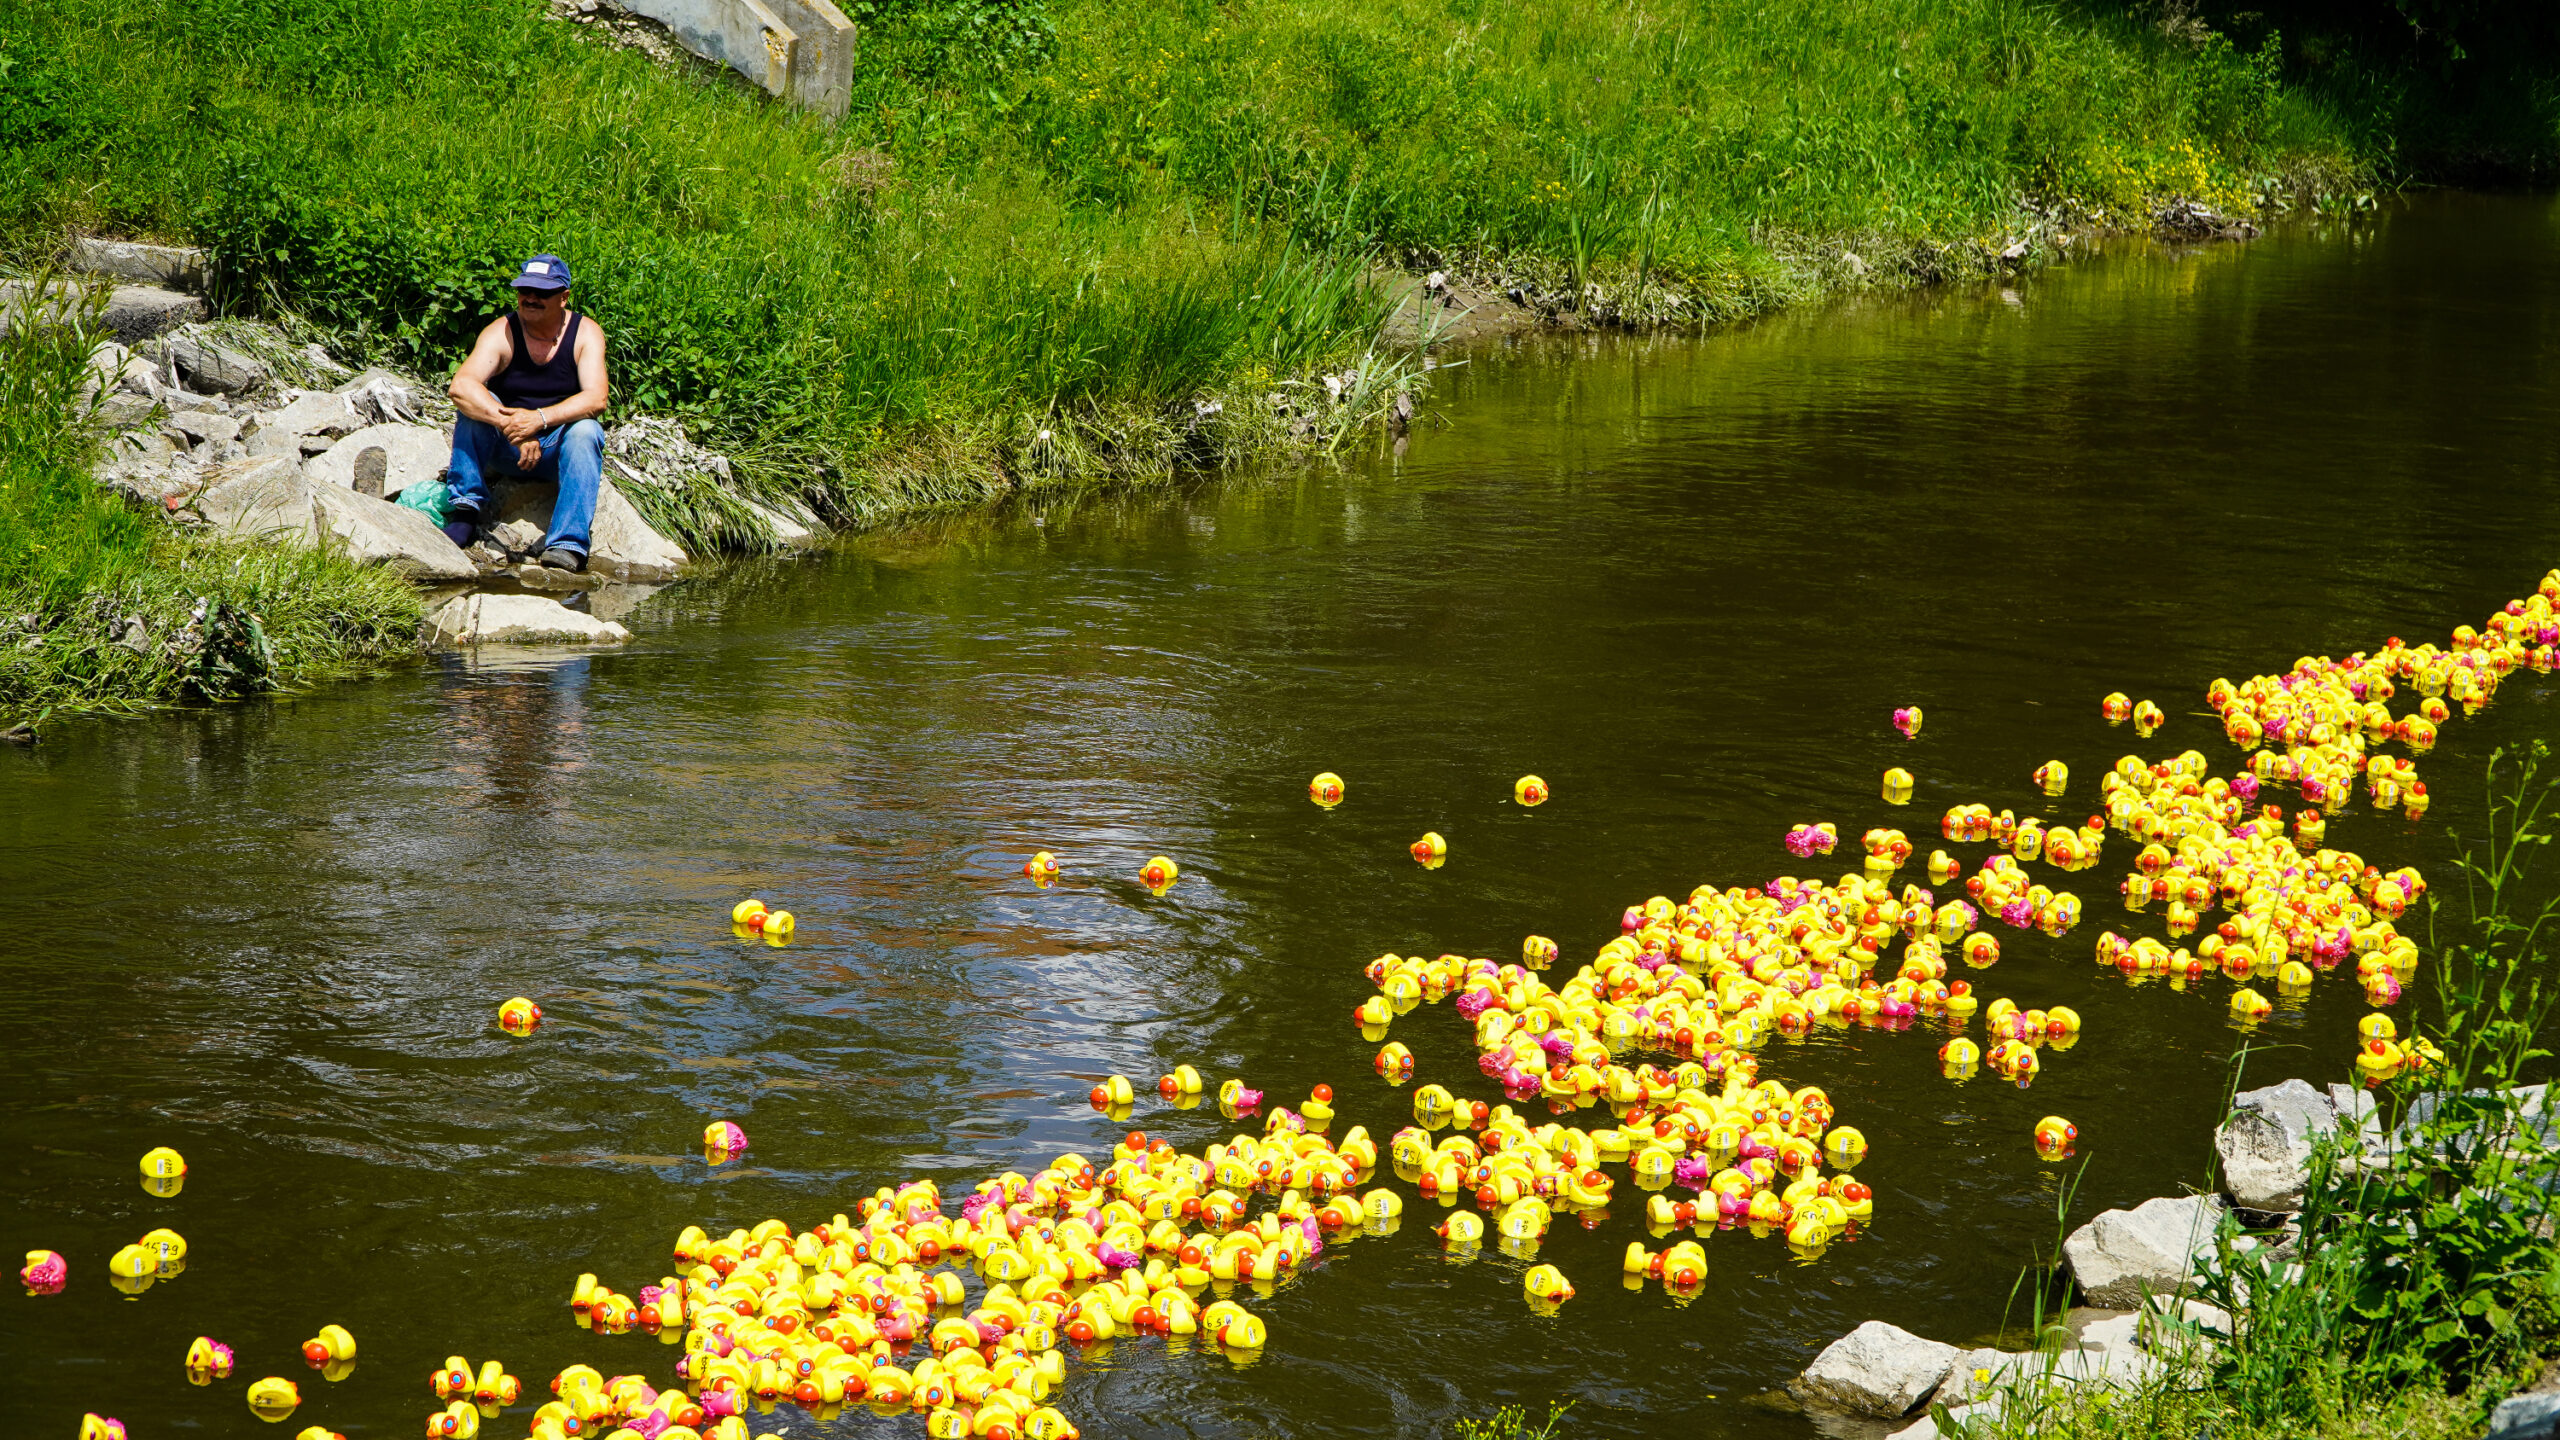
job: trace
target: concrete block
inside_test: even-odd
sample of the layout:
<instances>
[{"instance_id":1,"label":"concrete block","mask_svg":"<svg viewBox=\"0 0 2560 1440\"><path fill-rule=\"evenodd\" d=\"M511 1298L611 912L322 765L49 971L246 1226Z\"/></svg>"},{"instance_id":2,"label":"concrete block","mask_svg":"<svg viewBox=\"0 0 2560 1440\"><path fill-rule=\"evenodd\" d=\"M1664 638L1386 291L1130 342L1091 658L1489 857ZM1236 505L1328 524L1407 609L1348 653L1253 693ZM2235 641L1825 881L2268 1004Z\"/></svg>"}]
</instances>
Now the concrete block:
<instances>
[{"instance_id":1,"label":"concrete block","mask_svg":"<svg viewBox=\"0 0 2560 1440\"><path fill-rule=\"evenodd\" d=\"M665 25L679 42L698 55L728 67L778 97L787 95L798 34L761 0L627 0L630 10Z\"/></svg>"},{"instance_id":2,"label":"concrete block","mask_svg":"<svg viewBox=\"0 0 2560 1440\"><path fill-rule=\"evenodd\" d=\"M102 328L122 343L136 344L206 317L203 302L193 296L146 286L117 286L109 295L100 317ZM24 321L47 326L68 324L82 312L78 288L66 282L54 282L42 295L37 294L32 281L0 280L0 335Z\"/></svg>"},{"instance_id":3,"label":"concrete block","mask_svg":"<svg viewBox=\"0 0 2560 1440\"><path fill-rule=\"evenodd\" d=\"M773 94L832 119L841 119L847 111L858 28L831 0L623 0L629 10L665 25L678 41L698 55L731 68Z\"/></svg>"},{"instance_id":4,"label":"concrete block","mask_svg":"<svg viewBox=\"0 0 2560 1440\"><path fill-rule=\"evenodd\" d=\"M190 247L174 247L84 236L71 240L67 258L75 269L166 289L194 291L203 288L209 261L205 251Z\"/></svg>"}]
</instances>

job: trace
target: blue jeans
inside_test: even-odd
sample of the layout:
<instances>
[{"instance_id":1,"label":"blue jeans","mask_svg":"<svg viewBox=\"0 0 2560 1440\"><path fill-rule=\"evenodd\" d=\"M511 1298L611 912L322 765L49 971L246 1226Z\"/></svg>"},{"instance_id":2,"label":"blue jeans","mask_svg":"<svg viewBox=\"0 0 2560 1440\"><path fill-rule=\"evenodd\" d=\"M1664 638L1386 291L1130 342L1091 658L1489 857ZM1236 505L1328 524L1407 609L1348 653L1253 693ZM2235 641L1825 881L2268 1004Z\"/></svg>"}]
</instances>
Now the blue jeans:
<instances>
[{"instance_id":1,"label":"blue jeans","mask_svg":"<svg viewBox=\"0 0 2560 1440\"><path fill-rule=\"evenodd\" d=\"M490 478L557 479L557 492L543 549L561 548L585 557L589 552L591 523L601 478L603 430L594 419L583 419L547 430L539 436L540 458L531 472L519 469L516 447L496 426L466 417L457 417L447 475L453 517L491 523Z\"/></svg>"}]
</instances>

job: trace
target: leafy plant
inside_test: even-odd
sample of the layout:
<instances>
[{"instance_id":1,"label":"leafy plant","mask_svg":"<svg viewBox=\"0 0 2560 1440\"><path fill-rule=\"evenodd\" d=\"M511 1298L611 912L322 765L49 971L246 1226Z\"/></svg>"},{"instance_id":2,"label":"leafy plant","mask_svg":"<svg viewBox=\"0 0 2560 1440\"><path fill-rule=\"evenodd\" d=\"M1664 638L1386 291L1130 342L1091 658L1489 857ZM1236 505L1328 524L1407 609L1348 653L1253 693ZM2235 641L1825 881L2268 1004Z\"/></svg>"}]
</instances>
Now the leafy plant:
<instances>
[{"instance_id":1,"label":"leafy plant","mask_svg":"<svg viewBox=\"0 0 2560 1440\"><path fill-rule=\"evenodd\" d=\"M1570 1405L1566 1402L1550 1402L1543 1420L1533 1423L1525 1406L1515 1404L1501 1407L1490 1417L1482 1419L1467 1417L1458 1419L1451 1428L1455 1440L1554 1440L1557 1429Z\"/></svg>"},{"instance_id":2,"label":"leafy plant","mask_svg":"<svg viewBox=\"0 0 2560 1440\"><path fill-rule=\"evenodd\" d=\"M2488 834L2457 860L2468 913L2457 923L2431 895L2430 920L2445 959L2431 1039L2443 1060L2382 1087L2369 1124L2346 1123L2316 1146L2295 1257L2244 1241L2226 1224L2205 1289L2208 1298L2242 1318L2217 1367L2218 1384L2238 1412L2257 1424L2303 1419L2324 1393L2366 1398L2431 1381L2456 1389L2517 1360L2529 1330L2560 1298L2560 1244L2552 1236L2554 1189L2560 1186L2560 1128L2541 1091L2518 1088L2530 1069L2551 1055L2541 1042L2556 996L2539 972L2541 934L2560 912L2560 900L2526 901L2519 892L2543 883L2535 868L2551 838L2551 804L2560 784L2542 775L2549 748L2538 741L2522 752L2497 751L2488 768Z\"/></svg>"}]
</instances>

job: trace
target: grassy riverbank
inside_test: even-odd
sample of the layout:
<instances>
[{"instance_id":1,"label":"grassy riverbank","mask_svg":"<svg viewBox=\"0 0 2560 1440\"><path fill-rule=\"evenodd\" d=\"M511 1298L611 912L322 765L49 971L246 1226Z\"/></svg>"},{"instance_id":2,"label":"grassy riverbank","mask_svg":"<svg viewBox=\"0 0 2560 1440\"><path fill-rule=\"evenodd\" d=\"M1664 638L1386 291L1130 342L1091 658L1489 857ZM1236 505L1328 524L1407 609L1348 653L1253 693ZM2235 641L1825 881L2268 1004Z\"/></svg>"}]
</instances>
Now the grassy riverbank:
<instances>
[{"instance_id":1,"label":"grassy riverbank","mask_svg":"<svg viewBox=\"0 0 2560 1440\"><path fill-rule=\"evenodd\" d=\"M835 518L861 520L1043 484L1135 479L1341 442L1425 383L1411 353L1381 345L1380 267L1447 268L1569 323L1704 325L1851 285L1915 283L2039 260L2062 225L2140 223L2147 204L2176 195L2227 208L2360 186L2366 161L2348 119L2281 82L2278 46L2042 0L1811 0L1658 10L1577 0L1307 0L1257 7L1066 0L858 0L865 33L851 117L827 125L704 69L665 68L517 0L27 0L0 19L0 263L34 266L74 229L190 241L217 252L220 307L305 321L345 356L443 374L523 253L553 249L574 262L581 302L611 330L620 403L682 418L739 460L747 487L798 493ZM149 544L120 528L121 563L148 565Z\"/></svg>"},{"instance_id":2,"label":"grassy riverbank","mask_svg":"<svg viewBox=\"0 0 2560 1440\"><path fill-rule=\"evenodd\" d=\"M1257 452L1287 438L1262 396L1365 355L1381 315L1365 276L1376 260L1463 258L1479 269L1540 278L1550 299L1677 323L1745 314L1852 278L1843 247L1905 279L1964 268L2032 229L2022 194L2069 215L2120 221L2167 194L2236 208L2276 187L2352 175L2347 128L2278 84L2268 55L2028 0L1821 0L1659 12L1573 0L1126 6L1087 0L878 0L851 119L833 128L714 77L670 73L514 2L462 7L426 0L34 0L0 25L15 142L34 162L0 181L0 219L23 257L72 226L168 235L213 245L230 267L226 304L297 309L360 354L435 372L449 365L511 256L552 248L578 266L582 299L612 330L622 399L687 416L788 484L815 483L848 514L1067 475L1145 474ZM1302 402L1323 432L1361 418Z\"/></svg>"},{"instance_id":3,"label":"grassy riverbank","mask_svg":"<svg viewBox=\"0 0 2560 1440\"><path fill-rule=\"evenodd\" d=\"M199 540L109 498L88 476L92 440L65 418L84 406L85 344L74 331L26 329L0 338L0 727L56 711L109 709L287 691L364 671L414 651L422 609L415 590L394 576L315 551Z\"/></svg>"}]
</instances>

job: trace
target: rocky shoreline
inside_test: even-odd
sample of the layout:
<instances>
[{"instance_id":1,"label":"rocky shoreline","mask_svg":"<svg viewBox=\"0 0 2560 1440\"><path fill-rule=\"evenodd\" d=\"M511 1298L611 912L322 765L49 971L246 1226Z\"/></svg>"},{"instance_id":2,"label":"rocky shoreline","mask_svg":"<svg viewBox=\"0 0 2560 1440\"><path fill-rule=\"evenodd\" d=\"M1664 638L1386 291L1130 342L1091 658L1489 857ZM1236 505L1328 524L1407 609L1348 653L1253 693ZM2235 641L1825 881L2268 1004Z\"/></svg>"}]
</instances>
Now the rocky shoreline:
<instances>
[{"instance_id":1,"label":"rocky shoreline","mask_svg":"<svg viewBox=\"0 0 2560 1440\"><path fill-rule=\"evenodd\" d=\"M99 321L113 336L92 347L79 420L99 433L98 481L132 506L171 523L229 538L319 547L392 571L419 586L427 609L422 645L453 648L488 644L611 645L631 638L619 619L657 589L692 571L698 559L648 520L643 506L668 504L692 486L718 486L767 549L792 549L825 543L822 522L736 492L728 458L693 443L677 421L640 416L609 427L587 573L546 570L536 562L556 486L523 482L495 486L496 520L470 548L456 547L422 511L397 503L410 486L438 480L447 464L452 407L439 388L395 371L344 366L317 344L296 345L273 326L209 319L198 295L208 269L202 251L82 238L68 257L87 278L36 296L26 282L0 282L0 318L60 319L93 300L82 288L106 285Z\"/></svg>"},{"instance_id":2,"label":"rocky shoreline","mask_svg":"<svg viewBox=\"0 0 2560 1440\"><path fill-rule=\"evenodd\" d=\"M2237 1095L2215 1138L2221 1192L2167 1197L2101 1213L2066 1237L2061 1264L2083 1306L2067 1314L2061 1348L2030 1352L1962 1348L1921 1337L1882 1321L1869 1321L1825 1348L1786 1388L1793 1400L1840 1431L1911 1440L1967 1433L1972 1422L1997 1420L2011 1405L2061 1386L2130 1390L2163 1382L2184 1387L2202 1385L2212 1346L2246 1320L2192 1297L2198 1283L2219 1261L2218 1237L2228 1216L2242 1229L2230 1242L2234 1254L2260 1250L2281 1266L2291 1252L2318 1142L2327 1134L2347 1133L2346 1164L2380 1166L2415 1134L2431 1106L2423 1095L2398 1129L2384 1128L2372 1094L2343 1084L2319 1090L2299 1079ZM2560 1434L2560 1363L2533 1386L2499 1405L2487 1440L2535 1440ZM2551 1138L2560 1131L2543 1086L2516 1088L2517 1112Z\"/></svg>"}]
</instances>

